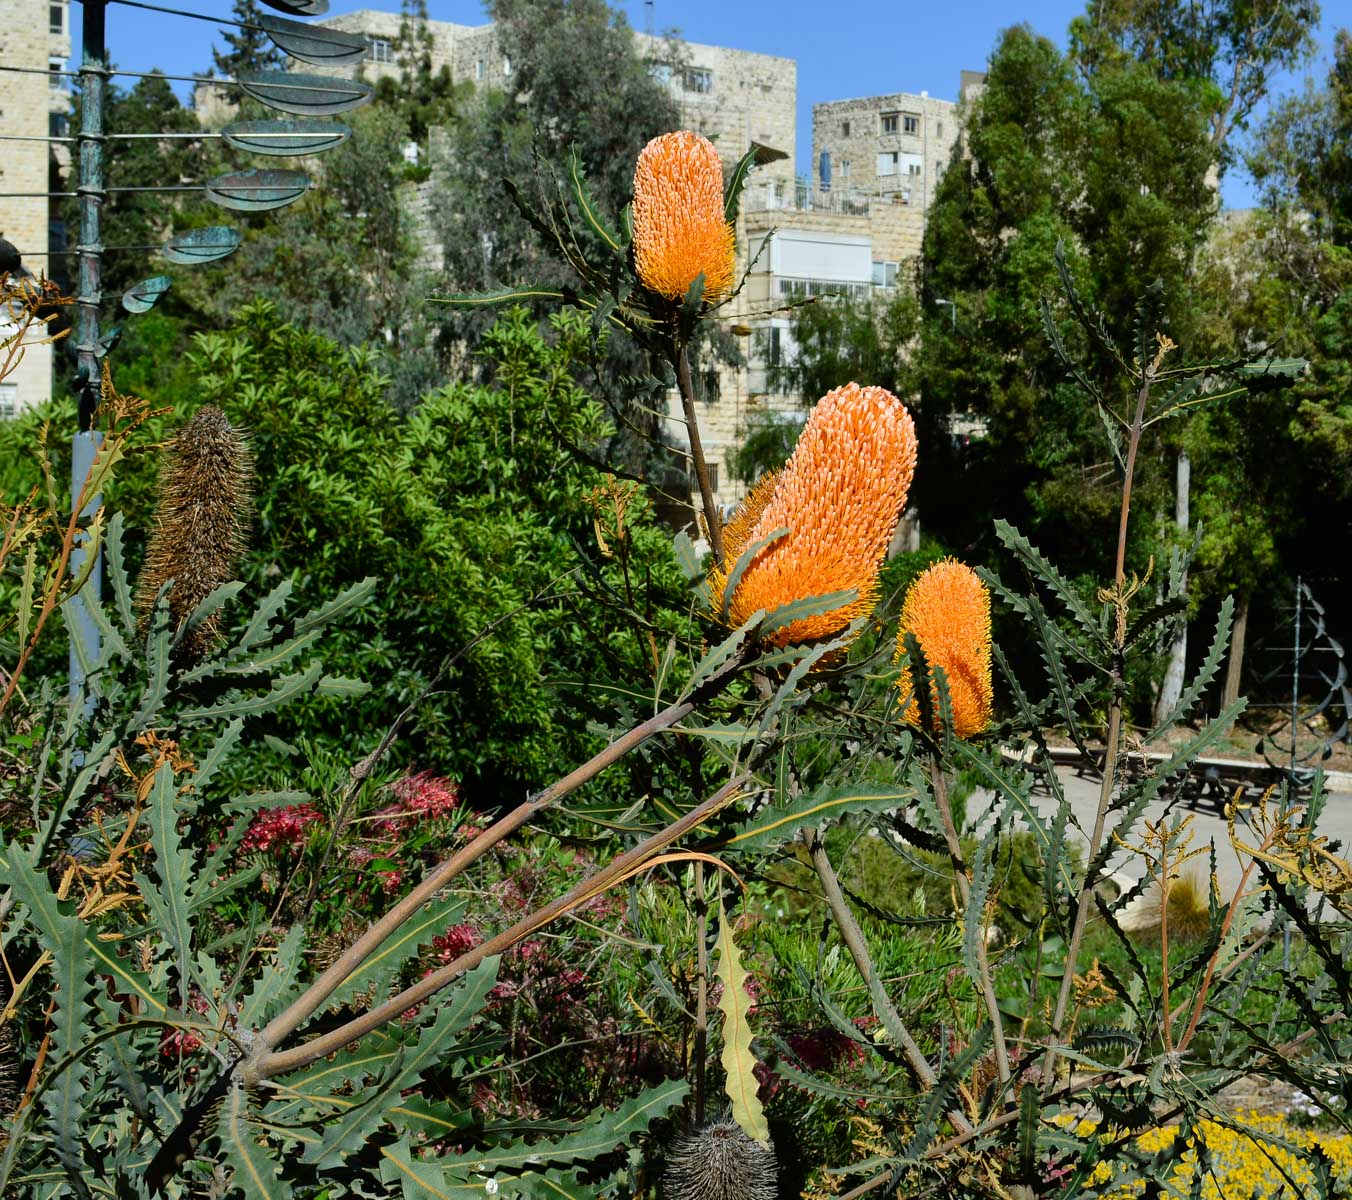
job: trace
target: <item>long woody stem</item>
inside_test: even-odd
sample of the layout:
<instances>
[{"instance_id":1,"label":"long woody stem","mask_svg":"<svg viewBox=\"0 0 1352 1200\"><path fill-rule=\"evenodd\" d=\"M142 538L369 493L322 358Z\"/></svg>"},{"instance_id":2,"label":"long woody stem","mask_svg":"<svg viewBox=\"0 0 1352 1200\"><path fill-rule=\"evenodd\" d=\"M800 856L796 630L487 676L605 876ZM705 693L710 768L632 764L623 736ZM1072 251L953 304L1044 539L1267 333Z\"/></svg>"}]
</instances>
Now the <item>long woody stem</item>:
<instances>
[{"instance_id":1,"label":"long woody stem","mask_svg":"<svg viewBox=\"0 0 1352 1200\"><path fill-rule=\"evenodd\" d=\"M1088 914L1090 896L1094 887L1093 864L1103 844L1107 817L1114 787L1118 752L1121 741L1125 666L1125 621L1120 616L1115 628L1113 662L1110 676L1111 693L1100 797L1086 861L1086 871L1077 896L1071 937L1068 945L1063 977L1051 1024L1051 1036L1044 1062L1044 1077L1051 1082L1056 1040L1060 1039L1074 984L1074 979ZM1132 424L1123 481L1114 577L1114 595L1119 606L1124 604L1125 564L1129 517L1136 461L1155 368L1142 363L1143 374Z\"/></svg>"},{"instance_id":2,"label":"long woody stem","mask_svg":"<svg viewBox=\"0 0 1352 1200\"><path fill-rule=\"evenodd\" d=\"M963 860L960 838L953 816L942 766L936 754L931 760L931 776L934 799L943 823L945 839L964 909L971 903L971 889L967 866ZM993 1046L998 1075L1002 1083L1008 1082L1011 1074L1004 1028L990 968L986 939L978 938L976 954L980 979L975 981L982 993L992 1027Z\"/></svg>"},{"instance_id":3,"label":"long woody stem","mask_svg":"<svg viewBox=\"0 0 1352 1200\"><path fill-rule=\"evenodd\" d=\"M251 1085L318 1060L400 1016L487 959L505 951L566 913L609 888L715 814L734 799L747 777L743 774L730 781L708 799L681 818L614 860L560 897L360 1017L288 1051L258 1054L242 1067L242 1077Z\"/></svg>"},{"instance_id":4,"label":"long woody stem","mask_svg":"<svg viewBox=\"0 0 1352 1200\"><path fill-rule=\"evenodd\" d=\"M735 654L728 664L689 695L618 738L597 755L504 816L466 846L429 872L418 885L364 932L308 989L262 1030L259 1039L269 1052L317 1011L324 1001L390 936L430 898L491 849L541 811L577 789L652 736L673 727L704 700L720 691L735 675L743 656Z\"/></svg>"},{"instance_id":5,"label":"long woody stem","mask_svg":"<svg viewBox=\"0 0 1352 1200\"><path fill-rule=\"evenodd\" d=\"M702 444L686 345L681 344L676 355L676 366L678 385L682 400L692 460L698 486L711 549L716 564L722 564L723 558L722 523L715 500Z\"/></svg>"}]
</instances>

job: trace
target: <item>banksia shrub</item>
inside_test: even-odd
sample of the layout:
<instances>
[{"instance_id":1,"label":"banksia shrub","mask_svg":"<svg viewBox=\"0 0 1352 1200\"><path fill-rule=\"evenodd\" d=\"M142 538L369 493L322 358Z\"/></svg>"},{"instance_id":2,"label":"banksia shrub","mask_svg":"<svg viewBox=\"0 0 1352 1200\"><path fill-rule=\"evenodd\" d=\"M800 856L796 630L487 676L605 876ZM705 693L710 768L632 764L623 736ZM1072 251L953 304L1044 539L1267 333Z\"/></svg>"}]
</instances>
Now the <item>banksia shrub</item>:
<instances>
[{"instance_id":1,"label":"banksia shrub","mask_svg":"<svg viewBox=\"0 0 1352 1200\"><path fill-rule=\"evenodd\" d=\"M858 599L831 611L797 620L773 633L770 640L782 646L834 635L876 604L878 572L905 503L916 464L917 444L913 421L904 405L886 389L849 384L828 393L814 408L784 469L756 486L725 529L725 558L709 581L715 606L722 609L731 573L742 552L781 527L789 533L760 551L746 568L727 607L730 625L737 626L760 609L769 612L797 600L854 588Z\"/></svg>"},{"instance_id":2,"label":"banksia shrub","mask_svg":"<svg viewBox=\"0 0 1352 1200\"><path fill-rule=\"evenodd\" d=\"M897 641L897 661L905 654L905 634L914 634L931 666L944 669L951 703L954 733L964 739L983 731L991 722L993 701L991 654L990 597L985 585L971 568L951 558L932 565L915 580L904 601ZM903 667L897 683L904 697L911 697L903 718L907 723L919 725L920 713L908 665ZM934 715L938 722L938 689L933 692Z\"/></svg>"},{"instance_id":3,"label":"banksia shrub","mask_svg":"<svg viewBox=\"0 0 1352 1200\"><path fill-rule=\"evenodd\" d=\"M704 300L717 301L731 290L734 278L734 230L725 217L722 165L711 141L691 131L678 131L653 138L639 154L634 179L633 221L635 262L639 278L650 291L674 301L683 301L696 278L704 276Z\"/></svg>"},{"instance_id":4,"label":"banksia shrub","mask_svg":"<svg viewBox=\"0 0 1352 1200\"><path fill-rule=\"evenodd\" d=\"M175 581L168 597L172 624L176 630L213 590L232 579L245 545L245 533L252 505L254 475L252 457L245 437L215 406L203 406L183 427L167 448L161 467L155 524L138 584L136 602L143 629L148 624L158 592L167 580ZM214 615L189 633L179 648L180 658L200 659L217 642L217 623Z\"/></svg>"},{"instance_id":5,"label":"banksia shrub","mask_svg":"<svg viewBox=\"0 0 1352 1200\"><path fill-rule=\"evenodd\" d=\"M777 1163L773 1148L754 1140L729 1116L725 1115L678 1139L670 1152L663 1182L663 1200L775 1200L777 1193Z\"/></svg>"}]
</instances>

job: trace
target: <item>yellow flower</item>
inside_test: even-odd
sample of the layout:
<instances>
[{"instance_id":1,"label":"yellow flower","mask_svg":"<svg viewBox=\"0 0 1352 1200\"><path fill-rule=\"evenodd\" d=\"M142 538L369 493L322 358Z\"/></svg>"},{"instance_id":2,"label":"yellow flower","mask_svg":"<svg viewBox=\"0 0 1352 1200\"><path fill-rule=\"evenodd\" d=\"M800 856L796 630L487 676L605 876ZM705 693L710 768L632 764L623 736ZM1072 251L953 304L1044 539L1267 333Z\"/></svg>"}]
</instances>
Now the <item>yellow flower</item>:
<instances>
[{"instance_id":1,"label":"yellow flower","mask_svg":"<svg viewBox=\"0 0 1352 1200\"><path fill-rule=\"evenodd\" d=\"M905 634L914 633L932 667L941 666L945 671L952 708L954 733L965 739L984 730L991 722L993 698L991 658L990 598L987 588L972 569L956 560L946 559L928 568L912 585L904 602L897 642L897 659L905 653ZM903 668L897 683L903 694L912 696L903 718L909 724L920 723L919 705L912 693L910 666ZM934 696L936 720L938 715L937 690Z\"/></svg>"},{"instance_id":2,"label":"yellow flower","mask_svg":"<svg viewBox=\"0 0 1352 1200\"><path fill-rule=\"evenodd\" d=\"M877 575L907 496L916 464L917 445L913 421L904 405L886 389L850 383L827 394L814 408L783 471L758 483L725 529L725 561L712 573L711 590L716 608L721 609L730 574L742 552L780 528L790 532L761 551L746 568L728 607L730 624L738 626L758 610L769 612L797 600L854 588L859 598L829 612L800 619L774 632L769 640L782 646L830 636L872 610L877 598Z\"/></svg>"},{"instance_id":3,"label":"yellow flower","mask_svg":"<svg viewBox=\"0 0 1352 1200\"><path fill-rule=\"evenodd\" d=\"M662 135L649 142L639 155L634 178L633 218L635 259L639 278L649 290L674 301L684 300L696 278L704 276L704 299L715 302L731 291L734 275L734 230L725 218L722 166L713 144L701 135L685 130Z\"/></svg>"}]
</instances>

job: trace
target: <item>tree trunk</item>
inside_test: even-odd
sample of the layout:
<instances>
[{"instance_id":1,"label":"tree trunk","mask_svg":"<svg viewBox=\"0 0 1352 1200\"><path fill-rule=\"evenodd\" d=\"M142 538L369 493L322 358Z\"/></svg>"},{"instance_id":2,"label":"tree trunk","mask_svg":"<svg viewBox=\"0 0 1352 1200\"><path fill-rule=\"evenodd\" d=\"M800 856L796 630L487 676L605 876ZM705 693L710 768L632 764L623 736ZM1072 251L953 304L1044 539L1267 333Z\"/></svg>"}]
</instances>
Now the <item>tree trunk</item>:
<instances>
[{"instance_id":1,"label":"tree trunk","mask_svg":"<svg viewBox=\"0 0 1352 1200\"><path fill-rule=\"evenodd\" d=\"M1169 661L1155 708L1155 723L1161 723L1177 704L1183 689L1186 664L1187 640L1187 626L1185 620L1172 646ZM1190 464L1186 451L1179 451L1176 470L1176 524L1180 534L1185 535L1189 528ZM1186 586L1186 575L1183 581Z\"/></svg>"},{"instance_id":2,"label":"tree trunk","mask_svg":"<svg viewBox=\"0 0 1352 1200\"><path fill-rule=\"evenodd\" d=\"M1229 657L1222 698L1222 708L1227 707L1239 699L1245 644L1246 629L1250 600L1250 596L1247 591L1237 596Z\"/></svg>"}]
</instances>

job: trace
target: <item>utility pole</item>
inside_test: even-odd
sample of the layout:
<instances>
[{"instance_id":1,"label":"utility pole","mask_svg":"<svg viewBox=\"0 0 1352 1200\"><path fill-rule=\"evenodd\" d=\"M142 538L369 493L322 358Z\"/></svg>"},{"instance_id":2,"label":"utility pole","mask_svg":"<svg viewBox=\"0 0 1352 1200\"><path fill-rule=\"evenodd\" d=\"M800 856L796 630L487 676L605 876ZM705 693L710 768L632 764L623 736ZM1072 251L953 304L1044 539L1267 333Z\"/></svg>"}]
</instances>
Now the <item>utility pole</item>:
<instances>
[{"instance_id":1,"label":"utility pole","mask_svg":"<svg viewBox=\"0 0 1352 1200\"><path fill-rule=\"evenodd\" d=\"M1155 724L1161 722L1176 706L1182 693L1186 668L1187 640L1187 625L1185 617L1171 648L1169 661L1155 708ZM1190 460L1185 450L1179 450L1176 466L1176 526L1181 538L1187 533L1190 523L1189 509L1190 487ZM1186 571L1181 579L1181 587L1186 588Z\"/></svg>"},{"instance_id":2,"label":"utility pole","mask_svg":"<svg viewBox=\"0 0 1352 1200\"><path fill-rule=\"evenodd\" d=\"M78 427L72 438L72 504L77 500L89 476L103 437L92 425L101 397L99 310L101 300L102 208L106 198L104 171L104 112L108 67L106 45L106 0L84 0L82 7L81 120L79 134L79 220L77 317L77 383L79 403ZM72 704L82 697L86 716L92 714L94 697L88 686L83 663L98 663L101 639L85 597L98 604L101 594L101 562L96 560L91 574L69 605L70 650L69 691ZM71 556L71 572L79 575L89 554L87 533L80 532ZM87 523L101 506L101 495L87 496L78 516Z\"/></svg>"}]
</instances>

